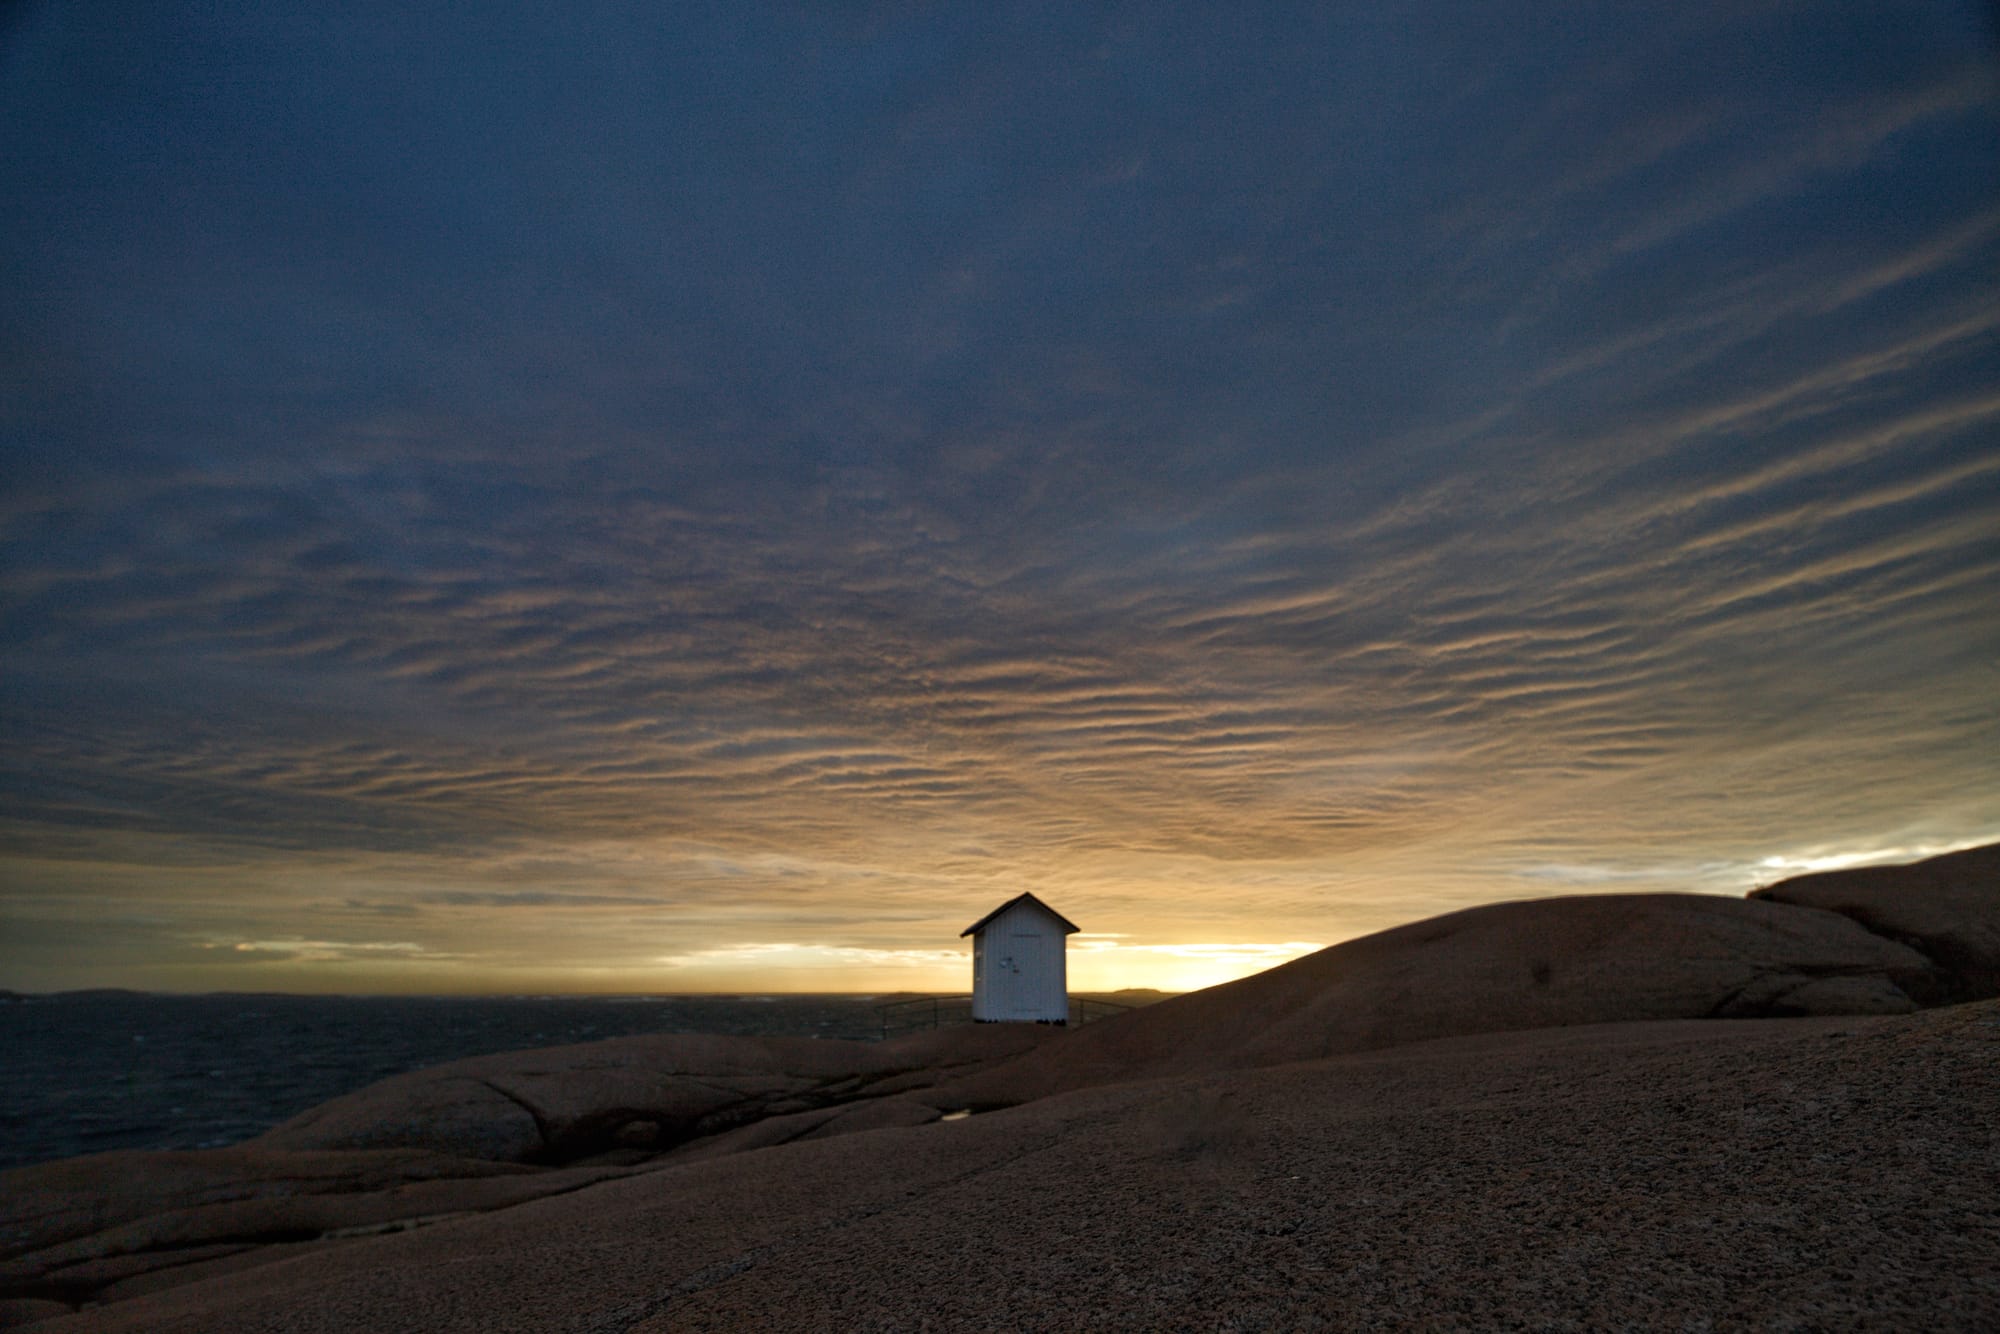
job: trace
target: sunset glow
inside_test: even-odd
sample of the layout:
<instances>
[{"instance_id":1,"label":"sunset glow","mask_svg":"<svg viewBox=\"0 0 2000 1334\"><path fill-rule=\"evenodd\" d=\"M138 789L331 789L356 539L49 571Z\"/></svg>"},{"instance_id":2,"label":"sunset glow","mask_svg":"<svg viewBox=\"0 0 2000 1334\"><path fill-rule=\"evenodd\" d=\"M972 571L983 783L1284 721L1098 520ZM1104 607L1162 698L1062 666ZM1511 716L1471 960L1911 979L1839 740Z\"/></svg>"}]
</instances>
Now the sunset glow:
<instances>
[{"instance_id":1,"label":"sunset glow","mask_svg":"<svg viewBox=\"0 0 2000 1334\"><path fill-rule=\"evenodd\" d=\"M0 522L0 986L339 991L965 991L965 925L1026 889L1074 920L1072 987L1203 987L1370 931L1480 902L1617 889L1740 893L1795 871L1903 858L2000 839L2000 84L1981 5L1345 6L502 6L476 24L449 6L162 3L105 23L80 6L33 2L2 22Z\"/></svg>"}]
</instances>

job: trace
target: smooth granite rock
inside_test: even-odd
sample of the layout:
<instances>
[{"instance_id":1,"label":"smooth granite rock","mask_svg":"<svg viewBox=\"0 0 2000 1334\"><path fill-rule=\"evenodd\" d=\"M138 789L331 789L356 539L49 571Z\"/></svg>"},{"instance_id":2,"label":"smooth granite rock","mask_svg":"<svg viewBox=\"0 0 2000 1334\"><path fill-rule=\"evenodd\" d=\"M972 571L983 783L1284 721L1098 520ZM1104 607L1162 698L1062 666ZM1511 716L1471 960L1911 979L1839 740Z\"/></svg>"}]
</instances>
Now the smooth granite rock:
<instances>
[{"instance_id":1,"label":"smooth granite rock","mask_svg":"<svg viewBox=\"0 0 2000 1334\"><path fill-rule=\"evenodd\" d=\"M396 1229L458 1214L509 1207L538 1196L570 1190L612 1174L604 1170L541 1171L517 1165L449 1158L418 1151L285 1151L237 1147L204 1151L116 1152L24 1167L0 1177L0 1283L7 1297L79 1301L143 1287L148 1276L182 1274L225 1259L275 1260L283 1244Z\"/></svg>"},{"instance_id":2,"label":"smooth granite rock","mask_svg":"<svg viewBox=\"0 0 2000 1334\"><path fill-rule=\"evenodd\" d=\"M276 1152L247 1146L209 1150L105 1153L22 1167L0 1174L0 1259L10 1259L170 1212L251 1201L294 1200L320 1195L393 1191L424 1182L533 1175L528 1168L406 1150L363 1152Z\"/></svg>"},{"instance_id":3,"label":"smooth granite rock","mask_svg":"<svg viewBox=\"0 0 2000 1334\"><path fill-rule=\"evenodd\" d=\"M687 1331L959 1330L1752 1329L1987 1331L2000 1327L2000 1163L1990 1108L2000 1105L2000 1002L1896 1016L1614 1024L1454 1038L1297 1064L1086 1089L1005 1111L670 1165L496 1212L290 1254L284 1262L231 1271L225 1258L181 1285L39 1325L37 1334L373 1334L386 1328L440 1334L680 1334Z\"/></svg>"},{"instance_id":4,"label":"smooth granite rock","mask_svg":"<svg viewBox=\"0 0 2000 1334\"><path fill-rule=\"evenodd\" d=\"M1477 908L1338 946L1264 974L1070 1032L1032 1025L963 1026L876 1044L695 1037L636 1038L470 1060L381 1082L232 1150L88 1157L0 1174L0 1325L64 1334L105 1331L343 1334L384 1329L662 1334L668 1330L940 1329L1769 1328L1993 1330L2000 1321L2000 1000L1910 1011L1991 984L1994 849L1919 864L1786 882L1745 901L1682 895L1597 896Z\"/></svg>"},{"instance_id":5,"label":"smooth granite rock","mask_svg":"<svg viewBox=\"0 0 2000 1334\"><path fill-rule=\"evenodd\" d=\"M883 1043L700 1035L641 1036L468 1059L393 1077L307 1111L250 1142L266 1149L348 1149L419 1148L443 1154L515 1163L564 1163L635 1145L659 1150L802 1107L828 1107L889 1091L877 1086L893 1079L896 1092L922 1087L1056 1039L1061 1031L1037 1026L995 1025L939 1029Z\"/></svg>"},{"instance_id":6,"label":"smooth granite rock","mask_svg":"<svg viewBox=\"0 0 2000 1334\"><path fill-rule=\"evenodd\" d=\"M1013 1104L1068 1089L1123 1080L1264 1066L1453 1035L1621 1021L1907 1011L1916 1007L1903 987L1930 978L1926 957L1832 912L1712 896L1650 894L1571 897L1473 908L1345 943L1245 979L1161 1002L1081 1029L1063 1043L1043 1048L936 1091L936 1097L974 1107Z\"/></svg>"},{"instance_id":7,"label":"smooth granite rock","mask_svg":"<svg viewBox=\"0 0 2000 1334\"><path fill-rule=\"evenodd\" d=\"M1877 934L1912 946L1931 958L1936 976L1914 992L1924 1004L1938 1004L2000 996L2000 844L1942 855L1909 865L1855 868L1800 876L1752 892L1751 899L1814 908L1845 915Z\"/></svg>"}]
</instances>

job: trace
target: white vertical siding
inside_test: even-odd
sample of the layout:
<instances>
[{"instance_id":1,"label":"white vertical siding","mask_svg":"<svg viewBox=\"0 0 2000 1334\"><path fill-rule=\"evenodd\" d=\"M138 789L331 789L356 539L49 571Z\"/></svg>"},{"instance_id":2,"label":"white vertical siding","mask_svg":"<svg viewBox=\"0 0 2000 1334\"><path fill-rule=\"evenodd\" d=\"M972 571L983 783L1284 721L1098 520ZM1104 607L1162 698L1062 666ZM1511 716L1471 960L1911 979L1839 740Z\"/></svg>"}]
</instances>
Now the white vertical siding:
<instances>
[{"instance_id":1,"label":"white vertical siding","mask_svg":"<svg viewBox=\"0 0 2000 1334\"><path fill-rule=\"evenodd\" d=\"M984 1021L1061 1022L1067 1019L1066 939L1062 923L1033 904L1018 904L993 918L974 936L975 962L973 1017Z\"/></svg>"}]
</instances>

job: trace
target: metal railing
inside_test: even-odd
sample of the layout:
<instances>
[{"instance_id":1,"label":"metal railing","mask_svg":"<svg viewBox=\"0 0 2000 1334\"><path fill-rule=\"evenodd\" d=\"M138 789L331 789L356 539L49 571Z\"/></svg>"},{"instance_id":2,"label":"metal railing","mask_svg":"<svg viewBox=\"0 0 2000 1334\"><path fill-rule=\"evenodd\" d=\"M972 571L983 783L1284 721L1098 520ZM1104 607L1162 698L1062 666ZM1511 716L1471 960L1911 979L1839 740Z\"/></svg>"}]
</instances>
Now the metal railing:
<instances>
[{"instance_id":1,"label":"metal railing","mask_svg":"<svg viewBox=\"0 0 2000 1334\"><path fill-rule=\"evenodd\" d=\"M1116 1016L1135 1008L1131 1005L1089 997L1070 997L1070 1024L1076 1026Z\"/></svg>"},{"instance_id":2,"label":"metal railing","mask_svg":"<svg viewBox=\"0 0 2000 1334\"><path fill-rule=\"evenodd\" d=\"M971 1022L972 997L967 994L927 996L877 1004L876 1008L881 1022L881 1035L884 1040L904 1033L932 1029L946 1025Z\"/></svg>"},{"instance_id":3,"label":"metal railing","mask_svg":"<svg viewBox=\"0 0 2000 1334\"><path fill-rule=\"evenodd\" d=\"M876 1005L881 1024L881 1036L883 1040L906 1033L934 1029L946 1025L972 1022L972 997L968 994L915 997ZM1089 997L1071 996L1068 1005L1068 1025L1077 1026L1115 1016L1134 1007L1128 1005Z\"/></svg>"}]
</instances>

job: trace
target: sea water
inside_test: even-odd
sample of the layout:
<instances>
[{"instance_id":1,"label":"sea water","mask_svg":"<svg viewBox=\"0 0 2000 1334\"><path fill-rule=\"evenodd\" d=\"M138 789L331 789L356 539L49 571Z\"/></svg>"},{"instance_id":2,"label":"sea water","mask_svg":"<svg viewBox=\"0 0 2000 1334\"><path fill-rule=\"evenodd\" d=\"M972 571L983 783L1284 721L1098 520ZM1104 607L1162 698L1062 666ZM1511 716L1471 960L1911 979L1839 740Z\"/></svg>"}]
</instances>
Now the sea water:
<instances>
[{"instance_id":1,"label":"sea water","mask_svg":"<svg viewBox=\"0 0 2000 1334\"><path fill-rule=\"evenodd\" d=\"M113 1149L178 1149L220 1146L251 1137L312 1106L396 1073L470 1056L635 1034L689 1032L872 1039L882 1032L875 996L742 996L419 998L218 994L191 996L86 991L0 1003L0 1168Z\"/></svg>"}]
</instances>

